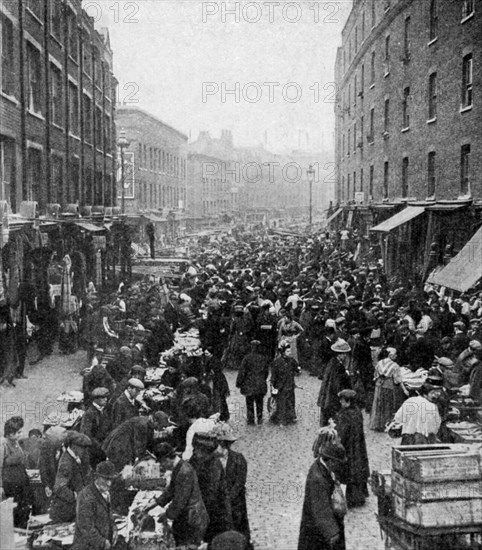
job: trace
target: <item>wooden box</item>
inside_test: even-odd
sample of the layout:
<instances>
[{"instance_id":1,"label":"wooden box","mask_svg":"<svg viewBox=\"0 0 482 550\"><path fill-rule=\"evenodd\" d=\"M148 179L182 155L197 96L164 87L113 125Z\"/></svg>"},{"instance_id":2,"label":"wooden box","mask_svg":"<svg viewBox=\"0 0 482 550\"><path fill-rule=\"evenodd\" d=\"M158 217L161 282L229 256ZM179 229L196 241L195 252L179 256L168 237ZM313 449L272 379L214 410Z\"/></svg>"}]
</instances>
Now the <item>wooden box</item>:
<instances>
[{"instance_id":1,"label":"wooden box","mask_svg":"<svg viewBox=\"0 0 482 550\"><path fill-rule=\"evenodd\" d=\"M476 480L443 481L430 483L413 481L404 477L398 472L392 471L391 477L392 491L405 499L411 501L428 501L482 498L482 479Z\"/></svg>"},{"instance_id":2,"label":"wooden box","mask_svg":"<svg viewBox=\"0 0 482 550\"><path fill-rule=\"evenodd\" d=\"M477 498L465 500L448 500L417 502L413 502L406 499L395 493L392 492L394 515L410 524L425 527L443 527L452 526L457 527L477 524L481 523L482 513L482 498Z\"/></svg>"},{"instance_id":3,"label":"wooden box","mask_svg":"<svg viewBox=\"0 0 482 550\"><path fill-rule=\"evenodd\" d=\"M393 470L414 481L425 482L468 480L480 480L482 476L480 452L469 445L455 445L435 446L406 446L394 447L392 451L392 466Z\"/></svg>"}]
</instances>

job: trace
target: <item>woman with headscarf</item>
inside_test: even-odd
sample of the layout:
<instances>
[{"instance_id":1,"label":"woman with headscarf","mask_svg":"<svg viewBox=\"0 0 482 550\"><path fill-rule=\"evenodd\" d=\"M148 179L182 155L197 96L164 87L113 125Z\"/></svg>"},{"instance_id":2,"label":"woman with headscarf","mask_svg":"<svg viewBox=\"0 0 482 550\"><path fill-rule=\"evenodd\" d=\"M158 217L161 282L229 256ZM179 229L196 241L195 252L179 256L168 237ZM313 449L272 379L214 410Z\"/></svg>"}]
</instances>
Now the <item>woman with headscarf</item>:
<instances>
[{"instance_id":1,"label":"woman with headscarf","mask_svg":"<svg viewBox=\"0 0 482 550\"><path fill-rule=\"evenodd\" d=\"M380 352L379 360L375 368L375 390L369 425L370 429L377 431L384 431L387 424L392 420L393 416L404 400L404 394L408 397L408 391L403 384L400 367L396 361L397 355L397 349L389 347Z\"/></svg>"},{"instance_id":2,"label":"woman with headscarf","mask_svg":"<svg viewBox=\"0 0 482 550\"><path fill-rule=\"evenodd\" d=\"M276 404L276 409L271 418L271 422L281 425L290 424L296 422L295 389L295 376L301 372L297 362L291 357L291 347L289 342L281 341L278 348L280 355L273 362L271 368L271 379L272 395L275 396Z\"/></svg>"}]
</instances>

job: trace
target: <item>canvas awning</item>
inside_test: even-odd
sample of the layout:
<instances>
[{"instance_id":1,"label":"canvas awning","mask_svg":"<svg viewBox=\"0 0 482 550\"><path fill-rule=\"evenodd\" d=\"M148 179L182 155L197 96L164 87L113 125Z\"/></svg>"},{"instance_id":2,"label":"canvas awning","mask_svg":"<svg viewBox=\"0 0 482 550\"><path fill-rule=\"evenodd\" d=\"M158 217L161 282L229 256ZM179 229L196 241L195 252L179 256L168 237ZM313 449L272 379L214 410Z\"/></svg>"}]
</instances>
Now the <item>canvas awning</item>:
<instances>
[{"instance_id":1,"label":"canvas awning","mask_svg":"<svg viewBox=\"0 0 482 550\"><path fill-rule=\"evenodd\" d=\"M343 210L343 208L340 208L334 212L324 223L327 227L336 217L340 216L339 215Z\"/></svg>"},{"instance_id":2,"label":"canvas awning","mask_svg":"<svg viewBox=\"0 0 482 550\"><path fill-rule=\"evenodd\" d=\"M77 222L76 221L76 225L88 231L93 232L98 232L105 231L106 228L103 226L97 226L93 224L87 222L81 221Z\"/></svg>"},{"instance_id":3,"label":"canvas awning","mask_svg":"<svg viewBox=\"0 0 482 550\"><path fill-rule=\"evenodd\" d=\"M425 207L409 206L404 209L376 226L370 229L372 231L379 232L388 233L415 218L420 215L425 211Z\"/></svg>"},{"instance_id":4,"label":"canvas awning","mask_svg":"<svg viewBox=\"0 0 482 550\"><path fill-rule=\"evenodd\" d=\"M477 232L466 244L462 249L446 266L436 273L430 275L427 282L446 287L461 292L465 292L474 286L482 276L482 226Z\"/></svg>"}]
</instances>

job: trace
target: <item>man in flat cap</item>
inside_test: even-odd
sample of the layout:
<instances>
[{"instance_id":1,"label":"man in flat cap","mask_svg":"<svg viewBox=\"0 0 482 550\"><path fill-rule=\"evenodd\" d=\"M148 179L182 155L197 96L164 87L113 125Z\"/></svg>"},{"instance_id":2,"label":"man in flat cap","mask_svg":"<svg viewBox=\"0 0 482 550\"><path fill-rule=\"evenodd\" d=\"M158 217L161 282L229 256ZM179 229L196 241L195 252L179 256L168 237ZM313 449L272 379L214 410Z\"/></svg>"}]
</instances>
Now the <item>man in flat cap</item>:
<instances>
[{"instance_id":1,"label":"man in flat cap","mask_svg":"<svg viewBox=\"0 0 482 550\"><path fill-rule=\"evenodd\" d=\"M141 405L137 398L140 393L144 388L143 382L139 378L133 377L128 380L127 386L123 393L117 399L113 405L112 414L112 428L115 428L127 420L131 418L139 416L139 411Z\"/></svg>"},{"instance_id":2,"label":"man in flat cap","mask_svg":"<svg viewBox=\"0 0 482 550\"><path fill-rule=\"evenodd\" d=\"M87 435L71 430L68 434L64 444L65 450L60 459L54 486L50 510L50 517L53 523L73 522L75 518L76 502L77 494L90 482L91 476L91 468L89 462L89 456L88 449L91 445L91 440Z\"/></svg>"},{"instance_id":3,"label":"man in flat cap","mask_svg":"<svg viewBox=\"0 0 482 550\"><path fill-rule=\"evenodd\" d=\"M115 526L111 512L110 499L111 483L119 476L111 462L103 461L98 464L94 473L93 480L79 493L77 506L74 539L72 550L110 550L115 542Z\"/></svg>"},{"instance_id":4,"label":"man in flat cap","mask_svg":"<svg viewBox=\"0 0 482 550\"><path fill-rule=\"evenodd\" d=\"M94 389L91 395L92 401L82 417L80 428L80 432L88 436L91 440L92 444L89 450L90 458L90 463L93 469L100 462L105 459L105 454L102 449L102 444L112 428L111 420L106 408L109 396L109 390L103 387L99 387Z\"/></svg>"}]
</instances>

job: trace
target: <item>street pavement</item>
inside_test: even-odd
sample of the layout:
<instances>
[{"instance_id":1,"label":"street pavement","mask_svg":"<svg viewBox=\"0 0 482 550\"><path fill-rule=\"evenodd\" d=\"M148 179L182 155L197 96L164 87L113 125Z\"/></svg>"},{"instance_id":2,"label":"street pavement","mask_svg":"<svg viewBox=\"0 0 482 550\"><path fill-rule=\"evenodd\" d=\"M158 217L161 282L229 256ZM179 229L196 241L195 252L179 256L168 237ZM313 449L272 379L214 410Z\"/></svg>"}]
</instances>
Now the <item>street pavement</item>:
<instances>
[{"instance_id":1,"label":"street pavement","mask_svg":"<svg viewBox=\"0 0 482 550\"><path fill-rule=\"evenodd\" d=\"M232 425L239 438L233 447L244 454L248 462L247 501L253 541L256 550L296 550L306 476L313 459L311 447L318 429L318 411L316 399L320 384L319 380L304 373L297 378L297 384L303 388L296 390L298 424L282 427L269 424L265 411L265 423L260 426L246 426L245 401L235 386L236 372L228 371L227 376L231 391L229 402ZM61 392L81 388L80 372L85 365L85 352L79 352L73 355L65 356L56 353L35 366L26 367L27 380L16 380L16 388L0 386L0 419L2 427L6 419L17 414L25 418L25 436L29 429L36 427L41 429L44 416L61 412L65 409L54 401ZM371 495L363 508L349 510L345 523L347 550L383 550L384 546L375 516L377 504L375 496ZM390 470L391 440L384 434L375 433L366 429L368 451L372 470Z\"/></svg>"}]
</instances>

